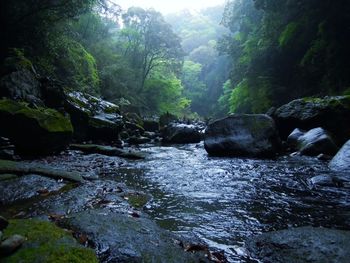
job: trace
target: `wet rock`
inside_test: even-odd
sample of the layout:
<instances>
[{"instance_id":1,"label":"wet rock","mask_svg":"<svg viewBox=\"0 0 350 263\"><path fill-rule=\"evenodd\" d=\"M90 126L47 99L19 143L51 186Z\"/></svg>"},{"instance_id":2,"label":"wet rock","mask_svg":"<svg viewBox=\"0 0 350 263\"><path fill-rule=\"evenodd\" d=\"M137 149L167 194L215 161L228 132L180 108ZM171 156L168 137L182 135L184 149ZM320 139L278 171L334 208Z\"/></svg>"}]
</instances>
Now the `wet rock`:
<instances>
[{"instance_id":1,"label":"wet rock","mask_svg":"<svg viewBox=\"0 0 350 263\"><path fill-rule=\"evenodd\" d=\"M316 156L320 154L334 155L337 151L337 147L333 140L326 130L322 128L316 128L306 132L304 132L296 128L288 138L287 141L292 148L299 151L302 155Z\"/></svg>"},{"instance_id":2,"label":"wet rock","mask_svg":"<svg viewBox=\"0 0 350 263\"><path fill-rule=\"evenodd\" d=\"M65 106L66 111L70 114L72 123L74 128L74 137L79 141L88 140L114 141L118 139L118 135L123 126L122 117L118 114L119 110L118 106L114 104L84 93L78 92L66 93L67 99Z\"/></svg>"},{"instance_id":3,"label":"wet rock","mask_svg":"<svg viewBox=\"0 0 350 263\"><path fill-rule=\"evenodd\" d=\"M79 232L86 234L95 246L101 261L106 262L142 262L146 261L153 262L199 262L199 258L195 254L187 253L179 246L173 243L177 237L159 227L152 221L144 217L135 218L124 214L114 213L110 213L108 210L100 209L73 214L63 221L64 225Z\"/></svg>"},{"instance_id":4,"label":"wet rock","mask_svg":"<svg viewBox=\"0 0 350 263\"><path fill-rule=\"evenodd\" d=\"M205 132L205 138L204 145L206 150L210 155L217 156L239 156L262 157L272 157L280 150L280 142L276 128L273 119L266 115L249 115L245 114L241 115L236 114L213 122L209 124Z\"/></svg>"},{"instance_id":5,"label":"wet rock","mask_svg":"<svg viewBox=\"0 0 350 263\"><path fill-rule=\"evenodd\" d=\"M108 156L116 156L131 159L144 159L146 155L141 152L134 151L130 150L126 150L114 147L92 144L73 144L69 146L71 149L83 151L85 153L91 153L89 154L95 153L102 154Z\"/></svg>"},{"instance_id":6,"label":"wet rock","mask_svg":"<svg viewBox=\"0 0 350 263\"><path fill-rule=\"evenodd\" d=\"M136 136L134 136L130 137L127 141L129 144L136 145L148 143L152 140L151 139L147 137L139 136L140 137Z\"/></svg>"},{"instance_id":7,"label":"wet rock","mask_svg":"<svg viewBox=\"0 0 350 263\"><path fill-rule=\"evenodd\" d=\"M294 150L298 149L299 142L300 136L301 138L304 134L305 136L306 131L295 128L292 133L288 136L287 141L287 145L288 145Z\"/></svg>"},{"instance_id":8,"label":"wet rock","mask_svg":"<svg viewBox=\"0 0 350 263\"><path fill-rule=\"evenodd\" d=\"M27 238L23 244L24 239L17 236L13 243L14 244L22 244L17 250L16 253L14 253L2 258L1 261L5 263L10 262L38 262L38 257L43 262L53 262L57 261L64 262L98 262L95 254L93 250L83 247L72 237L70 233L59 228L52 223L43 221L26 219L28 220L11 220L9 226L4 233L5 238L8 238L14 235L19 235ZM4 242L0 245L3 246Z\"/></svg>"},{"instance_id":9,"label":"wet rock","mask_svg":"<svg viewBox=\"0 0 350 263\"><path fill-rule=\"evenodd\" d=\"M153 132L151 132L146 131L143 135L148 138L151 139L155 139L157 137L157 133Z\"/></svg>"},{"instance_id":10,"label":"wet rock","mask_svg":"<svg viewBox=\"0 0 350 263\"><path fill-rule=\"evenodd\" d=\"M177 143L181 144L190 143L199 143L202 139L202 135L198 128L196 126L192 125L184 124L172 123L165 127L162 131L163 142L170 143Z\"/></svg>"},{"instance_id":11,"label":"wet rock","mask_svg":"<svg viewBox=\"0 0 350 263\"><path fill-rule=\"evenodd\" d=\"M65 148L70 141L72 136L73 130L70 120L58 112L52 109L42 108L35 109L27 107L25 104L6 99L2 99L0 102L0 111L1 135L8 137L15 145L18 152L32 156L36 154L47 154L59 151ZM18 128L20 127L25 127L25 130Z\"/></svg>"},{"instance_id":12,"label":"wet rock","mask_svg":"<svg viewBox=\"0 0 350 263\"><path fill-rule=\"evenodd\" d=\"M0 187L1 199L0 204L8 204L13 202L17 200L23 200L31 198L39 195L38 191L45 188L49 191L57 191L62 188L65 184L56 182L56 180L36 175L26 175L28 176L18 177L9 181L4 181L0 182Z\"/></svg>"},{"instance_id":13,"label":"wet rock","mask_svg":"<svg viewBox=\"0 0 350 263\"><path fill-rule=\"evenodd\" d=\"M0 174L6 173L10 173L22 175L31 174L36 174L45 176L57 179L64 179L75 182L84 182L84 178L80 173L76 172L71 172L50 167L46 165L41 165L33 163L9 161L10 160L0 160Z\"/></svg>"},{"instance_id":14,"label":"wet rock","mask_svg":"<svg viewBox=\"0 0 350 263\"><path fill-rule=\"evenodd\" d=\"M158 132L159 130L159 122L156 120L148 119L144 119L143 122L143 126L145 130L145 131L152 132Z\"/></svg>"},{"instance_id":15,"label":"wet rock","mask_svg":"<svg viewBox=\"0 0 350 263\"><path fill-rule=\"evenodd\" d=\"M317 156L317 160L318 159L322 161L328 161L332 159L332 156L331 155L323 154L324 153L320 154Z\"/></svg>"},{"instance_id":16,"label":"wet rock","mask_svg":"<svg viewBox=\"0 0 350 263\"><path fill-rule=\"evenodd\" d=\"M8 220L1 216L0 217L0 231L2 231L7 227L9 223ZM1 242L1 238L0 240Z\"/></svg>"},{"instance_id":17,"label":"wet rock","mask_svg":"<svg viewBox=\"0 0 350 263\"><path fill-rule=\"evenodd\" d=\"M343 145L343 146L330 162L329 166L332 170L336 171L349 172L350 170L350 140Z\"/></svg>"},{"instance_id":18,"label":"wet rock","mask_svg":"<svg viewBox=\"0 0 350 263\"><path fill-rule=\"evenodd\" d=\"M172 122L174 122L178 120L178 117L174 115L167 112L167 113L164 114L160 116L159 121L160 128L161 128L168 125Z\"/></svg>"},{"instance_id":19,"label":"wet rock","mask_svg":"<svg viewBox=\"0 0 350 263\"><path fill-rule=\"evenodd\" d=\"M301 228L296 228L266 233L256 237L251 238L246 243L248 250L253 257L265 262L336 262L343 263L348 262L350 255L349 247L350 245L350 232L346 231L322 228L306 227L299 227Z\"/></svg>"},{"instance_id":20,"label":"wet rock","mask_svg":"<svg viewBox=\"0 0 350 263\"><path fill-rule=\"evenodd\" d=\"M321 127L330 132L336 141L337 145L342 145L345 141L349 139L350 129L350 96L341 96L337 97L309 98L297 99L277 109L273 115L280 134L282 139L286 139L289 134L296 128L307 130L309 130L315 127Z\"/></svg>"}]
</instances>

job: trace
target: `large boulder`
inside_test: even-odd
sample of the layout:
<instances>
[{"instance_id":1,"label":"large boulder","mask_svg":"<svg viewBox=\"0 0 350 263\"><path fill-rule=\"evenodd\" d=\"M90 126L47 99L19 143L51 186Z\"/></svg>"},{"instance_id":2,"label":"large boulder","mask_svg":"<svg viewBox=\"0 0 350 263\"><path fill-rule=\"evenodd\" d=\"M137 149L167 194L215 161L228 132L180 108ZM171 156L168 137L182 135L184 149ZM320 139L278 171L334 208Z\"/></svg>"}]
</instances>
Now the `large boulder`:
<instances>
[{"instance_id":1,"label":"large boulder","mask_svg":"<svg viewBox=\"0 0 350 263\"><path fill-rule=\"evenodd\" d=\"M213 122L209 124L205 132L205 138L204 145L206 150L210 155L219 156L237 156L260 157L272 157L279 151L280 145L280 140L273 119L266 115L260 114L251 115L245 114L236 114Z\"/></svg>"},{"instance_id":2,"label":"large boulder","mask_svg":"<svg viewBox=\"0 0 350 263\"><path fill-rule=\"evenodd\" d=\"M246 243L249 254L260 262L316 262L336 262L341 263L349 262L350 254L349 245L350 247L350 231L337 230L333 229L310 227L300 227L266 233L250 238Z\"/></svg>"},{"instance_id":3,"label":"large boulder","mask_svg":"<svg viewBox=\"0 0 350 263\"><path fill-rule=\"evenodd\" d=\"M196 126L192 125L175 123L170 123L172 124L167 125L162 131L163 142L170 143L176 143L180 144L191 143L197 143L201 141L202 139L202 134L198 128Z\"/></svg>"},{"instance_id":4,"label":"large boulder","mask_svg":"<svg viewBox=\"0 0 350 263\"><path fill-rule=\"evenodd\" d=\"M329 165L329 167L333 170L337 171L350 172L350 141L349 139L334 157L331 161Z\"/></svg>"},{"instance_id":5,"label":"large boulder","mask_svg":"<svg viewBox=\"0 0 350 263\"><path fill-rule=\"evenodd\" d=\"M74 138L80 141L87 140L115 141L118 140L118 135L122 128L123 124L121 116L118 114L119 110L118 106L114 104L90 95L79 92L72 92L65 94L67 95L67 99L65 107L66 111L70 114L74 130Z\"/></svg>"},{"instance_id":6,"label":"large boulder","mask_svg":"<svg viewBox=\"0 0 350 263\"><path fill-rule=\"evenodd\" d=\"M281 138L286 139L289 134L296 128L308 130L317 127L322 127L331 133L338 145L341 145L350 138L350 96L337 96L339 97L311 98L304 98L295 100L277 109L272 115L276 122Z\"/></svg>"},{"instance_id":7,"label":"large boulder","mask_svg":"<svg viewBox=\"0 0 350 263\"><path fill-rule=\"evenodd\" d=\"M43 104L40 98L41 96L40 82L36 77L30 70L26 69L20 69L22 70L15 71L8 74L1 78L0 83L0 97L4 97L16 100L26 101L32 104L42 106Z\"/></svg>"},{"instance_id":8,"label":"large boulder","mask_svg":"<svg viewBox=\"0 0 350 263\"><path fill-rule=\"evenodd\" d=\"M287 139L288 144L290 145L293 150L297 150L302 154L312 156L316 156L320 154L333 155L337 152L338 149L332 138L327 131L320 127L318 128L312 129L308 132L304 132L298 129L294 130Z\"/></svg>"},{"instance_id":9,"label":"large boulder","mask_svg":"<svg viewBox=\"0 0 350 263\"><path fill-rule=\"evenodd\" d=\"M32 155L39 154L49 154L64 149L66 145L70 142L73 132L73 128L71 124L70 119L53 109L41 108L30 108L25 104L6 99L2 99L0 102L0 135L10 138L19 153Z\"/></svg>"}]
</instances>

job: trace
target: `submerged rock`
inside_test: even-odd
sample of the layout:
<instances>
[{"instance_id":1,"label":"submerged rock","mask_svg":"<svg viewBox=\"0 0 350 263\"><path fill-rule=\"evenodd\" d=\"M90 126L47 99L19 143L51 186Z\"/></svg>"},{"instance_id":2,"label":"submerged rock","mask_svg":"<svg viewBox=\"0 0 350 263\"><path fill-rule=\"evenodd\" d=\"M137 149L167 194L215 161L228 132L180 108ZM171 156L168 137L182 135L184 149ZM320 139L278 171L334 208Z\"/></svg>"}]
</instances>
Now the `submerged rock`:
<instances>
[{"instance_id":1,"label":"submerged rock","mask_svg":"<svg viewBox=\"0 0 350 263\"><path fill-rule=\"evenodd\" d=\"M163 143L164 142L169 143L177 143L181 144L190 143L199 143L202 139L202 134L198 128L194 125L184 124L172 123L168 125L162 130Z\"/></svg>"},{"instance_id":2,"label":"submerged rock","mask_svg":"<svg viewBox=\"0 0 350 263\"><path fill-rule=\"evenodd\" d=\"M260 236L250 238L246 243L248 250L253 257L263 262L331 262L344 263L349 261L350 256L350 252L349 248L350 244L350 231L346 231L322 228L308 227L302 227L298 228L294 228L261 234Z\"/></svg>"},{"instance_id":3,"label":"submerged rock","mask_svg":"<svg viewBox=\"0 0 350 263\"><path fill-rule=\"evenodd\" d=\"M296 128L309 130L315 127L321 127L331 132L338 145L342 145L350 136L350 96L341 96L337 97L311 98L298 99L280 107L272 115L275 120L282 139L286 139L289 134Z\"/></svg>"},{"instance_id":4,"label":"submerged rock","mask_svg":"<svg viewBox=\"0 0 350 263\"><path fill-rule=\"evenodd\" d=\"M74 137L79 140L90 140L113 141L118 140L118 135L123 125L122 118L118 113L120 108L116 105L93 96L79 92L66 93L67 99L65 107L66 111L70 114L74 130Z\"/></svg>"},{"instance_id":5,"label":"submerged rock","mask_svg":"<svg viewBox=\"0 0 350 263\"><path fill-rule=\"evenodd\" d=\"M337 152L337 147L333 140L327 131L322 128L316 128L306 132L296 129L288 136L287 142L293 150L298 150L302 155L316 156L320 154L333 155Z\"/></svg>"},{"instance_id":6,"label":"submerged rock","mask_svg":"<svg viewBox=\"0 0 350 263\"><path fill-rule=\"evenodd\" d=\"M187 253L179 246L175 244L177 237L169 232L166 231L157 226L153 221L143 217L136 217L115 213L111 213L107 210L97 209L73 214L68 218L63 221L64 225L79 232L86 234L89 239L95 246L101 261L106 262L199 262L200 258L191 253Z\"/></svg>"},{"instance_id":7,"label":"submerged rock","mask_svg":"<svg viewBox=\"0 0 350 263\"><path fill-rule=\"evenodd\" d=\"M331 161L329 165L330 168L335 171L350 172L350 139L349 142L348 140L334 157Z\"/></svg>"},{"instance_id":8,"label":"submerged rock","mask_svg":"<svg viewBox=\"0 0 350 263\"><path fill-rule=\"evenodd\" d=\"M0 131L0 135L10 138L19 153L30 155L43 154L47 154L59 151L65 148L70 141L73 133L73 128L69 119L53 109L43 108L30 108L23 103L21 103L6 99L2 99L0 102L0 120L1 126Z\"/></svg>"},{"instance_id":9,"label":"submerged rock","mask_svg":"<svg viewBox=\"0 0 350 263\"><path fill-rule=\"evenodd\" d=\"M205 138L204 145L206 150L210 155L217 156L238 156L261 157L273 157L279 150L280 146L280 142L274 122L269 116L260 114L256 115L250 115L246 114L240 115L236 114L213 122L209 124L205 132Z\"/></svg>"},{"instance_id":10,"label":"submerged rock","mask_svg":"<svg viewBox=\"0 0 350 263\"><path fill-rule=\"evenodd\" d=\"M14 253L5 257L1 258L1 262L7 263L8 262L78 262L94 262L98 262L95 254L93 250L83 247L66 231L57 227L52 223L43 221L26 219L27 220L11 220L9 226L4 232L4 237L8 238L14 235L20 235L26 238L25 242L23 244L23 238L16 237L16 243L12 242L12 244L21 244L21 247Z\"/></svg>"}]
</instances>

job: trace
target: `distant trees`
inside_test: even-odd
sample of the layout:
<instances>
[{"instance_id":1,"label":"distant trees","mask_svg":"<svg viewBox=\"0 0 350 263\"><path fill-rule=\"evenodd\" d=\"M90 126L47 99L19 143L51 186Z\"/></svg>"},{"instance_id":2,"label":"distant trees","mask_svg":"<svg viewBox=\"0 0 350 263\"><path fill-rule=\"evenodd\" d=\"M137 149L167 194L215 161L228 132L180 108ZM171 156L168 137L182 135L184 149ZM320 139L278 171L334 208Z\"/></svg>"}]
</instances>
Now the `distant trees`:
<instances>
[{"instance_id":1,"label":"distant trees","mask_svg":"<svg viewBox=\"0 0 350 263\"><path fill-rule=\"evenodd\" d=\"M141 8L134 7L130 9L122 16L124 27L120 32L121 41L124 41L124 55L129 57L131 64L134 69L139 69L138 76L140 83L140 91L143 90L146 80L154 70L161 66L167 66L179 71L182 65L183 53L179 37L173 32L169 24L167 24L161 14L153 10L145 10Z\"/></svg>"}]
</instances>

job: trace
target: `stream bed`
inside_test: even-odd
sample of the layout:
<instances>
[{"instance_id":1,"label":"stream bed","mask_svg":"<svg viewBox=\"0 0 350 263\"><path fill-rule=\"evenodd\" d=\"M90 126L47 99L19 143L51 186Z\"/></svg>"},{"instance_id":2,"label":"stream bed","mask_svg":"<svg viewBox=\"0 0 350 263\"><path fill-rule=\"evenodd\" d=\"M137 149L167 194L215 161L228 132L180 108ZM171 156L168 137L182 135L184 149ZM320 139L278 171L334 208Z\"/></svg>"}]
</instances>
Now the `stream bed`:
<instances>
[{"instance_id":1,"label":"stream bed","mask_svg":"<svg viewBox=\"0 0 350 263\"><path fill-rule=\"evenodd\" d=\"M57 191L57 185L49 186L53 183L47 179L35 179L38 187L52 188L49 196L36 196L28 190L17 200L11 198L11 191L15 192L19 189L11 189L9 183L0 183L0 191L7 192L9 202L0 204L0 209L5 216L36 217L43 217L48 214L73 213L103 204L110 204L112 211L127 211L131 209L117 198L114 190L124 185L128 188L150 194L152 198L141 210L161 227L186 237L199 239L215 250L223 250L229 262L256 262L246 251L244 244L248 237L264 232L302 226L320 226L338 229L350 230L350 183L340 179L332 181L327 179L340 176L328 170L327 162L308 157L286 156L273 160L263 160L240 158L209 157L201 144L159 146L155 145L142 146L141 151L148 153L145 160L127 160L116 157L109 157L97 154L85 155L77 151L68 151L58 156L33 161L42 164L49 164L57 168L79 171L97 178L87 184L77 187L66 185L63 191ZM30 186L34 181L28 177L19 183L25 183Z\"/></svg>"}]
</instances>

